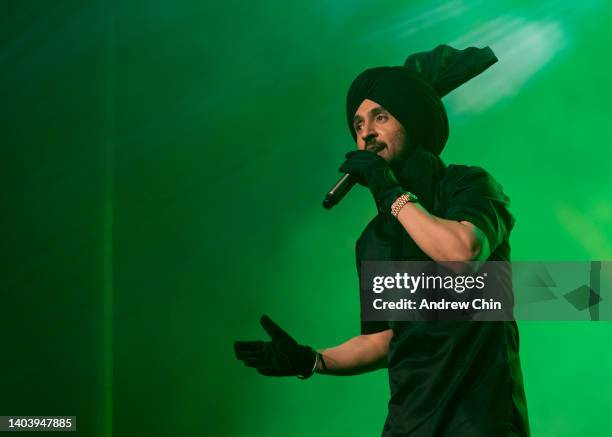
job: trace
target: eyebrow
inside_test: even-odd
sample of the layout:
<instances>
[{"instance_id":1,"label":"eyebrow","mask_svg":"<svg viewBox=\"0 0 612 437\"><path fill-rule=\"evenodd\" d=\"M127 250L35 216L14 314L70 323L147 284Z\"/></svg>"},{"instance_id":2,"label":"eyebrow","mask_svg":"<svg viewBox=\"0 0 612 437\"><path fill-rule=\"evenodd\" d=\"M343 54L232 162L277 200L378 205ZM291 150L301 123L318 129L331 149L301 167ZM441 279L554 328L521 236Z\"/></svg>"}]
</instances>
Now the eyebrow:
<instances>
[{"instance_id":1,"label":"eyebrow","mask_svg":"<svg viewBox=\"0 0 612 437\"><path fill-rule=\"evenodd\" d=\"M376 106L378 107L372 108L369 112L368 110L368 115L377 115L380 113L384 112L388 112L385 108L381 106ZM357 123L355 122L363 121L363 117L359 115L355 115L355 116L353 120L353 124Z\"/></svg>"}]
</instances>

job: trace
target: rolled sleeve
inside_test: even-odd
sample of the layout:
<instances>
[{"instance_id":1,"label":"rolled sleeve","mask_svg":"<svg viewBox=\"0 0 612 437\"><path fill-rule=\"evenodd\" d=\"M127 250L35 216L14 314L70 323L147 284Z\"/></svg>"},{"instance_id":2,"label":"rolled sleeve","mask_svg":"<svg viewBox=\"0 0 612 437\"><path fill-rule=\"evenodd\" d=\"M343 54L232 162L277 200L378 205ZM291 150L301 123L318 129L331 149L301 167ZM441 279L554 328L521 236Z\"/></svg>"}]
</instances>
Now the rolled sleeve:
<instances>
[{"instance_id":1,"label":"rolled sleeve","mask_svg":"<svg viewBox=\"0 0 612 437\"><path fill-rule=\"evenodd\" d=\"M483 232L488 240L491 254L509 234L514 224L514 219L508 210L510 199L504 194L502 186L494 180L492 176L485 170L479 167L451 166L449 170L449 176L445 182L443 195L445 206L444 218L451 220L470 222Z\"/></svg>"}]
</instances>

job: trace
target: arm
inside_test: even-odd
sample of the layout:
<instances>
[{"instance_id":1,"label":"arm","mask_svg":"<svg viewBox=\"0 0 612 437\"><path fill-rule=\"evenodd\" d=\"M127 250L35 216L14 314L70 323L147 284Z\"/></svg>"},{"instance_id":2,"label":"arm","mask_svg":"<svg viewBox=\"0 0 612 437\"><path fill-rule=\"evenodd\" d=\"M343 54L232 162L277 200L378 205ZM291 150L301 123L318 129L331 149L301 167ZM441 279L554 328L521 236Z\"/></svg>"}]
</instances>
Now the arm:
<instances>
[{"instance_id":1,"label":"arm","mask_svg":"<svg viewBox=\"0 0 612 437\"><path fill-rule=\"evenodd\" d=\"M470 222L466 221L443 219L432 215L421 205L417 203L407 203L400 211L397 218L408 233L419 247L432 259L436 261L479 261L486 260L490 254L489 243L484 233ZM391 204L402 194L403 190L385 160L376 154L366 150L352 151L346 155L347 159L340 168L341 172L349 173L367 186L371 191L379 209L390 213ZM481 193L472 193L471 196L486 196L490 193L485 190ZM485 173L481 173L481 179L476 181L483 185ZM455 199L460 203L461 199Z\"/></svg>"},{"instance_id":2,"label":"arm","mask_svg":"<svg viewBox=\"0 0 612 437\"><path fill-rule=\"evenodd\" d=\"M299 344L286 332L267 316L263 315L260 322L272 341L235 341L234 348L236 358L242 361L248 367L254 368L261 374L267 376L292 376L309 377L315 372L337 375L353 375L363 373L385 367L389 342L392 336L391 328L374 334L357 336L336 347L315 352L311 347ZM326 369L321 364L319 355L323 356Z\"/></svg>"},{"instance_id":3,"label":"arm","mask_svg":"<svg viewBox=\"0 0 612 437\"><path fill-rule=\"evenodd\" d=\"M489 243L484 233L468 221L457 221L444 219L431 215L419 203L407 203L400 211L397 217L399 221L415 242L429 257L436 261L477 261L486 260L490 254Z\"/></svg>"},{"instance_id":4,"label":"arm","mask_svg":"<svg viewBox=\"0 0 612 437\"><path fill-rule=\"evenodd\" d=\"M324 360L326 369L324 369L321 362L318 363L316 372L324 374L344 376L360 374L380 369L387 366L387 355L389 347L389 343L393 335L392 330L388 329L377 333L357 336L333 348L323 349L318 350Z\"/></svg>"}]
</instances>

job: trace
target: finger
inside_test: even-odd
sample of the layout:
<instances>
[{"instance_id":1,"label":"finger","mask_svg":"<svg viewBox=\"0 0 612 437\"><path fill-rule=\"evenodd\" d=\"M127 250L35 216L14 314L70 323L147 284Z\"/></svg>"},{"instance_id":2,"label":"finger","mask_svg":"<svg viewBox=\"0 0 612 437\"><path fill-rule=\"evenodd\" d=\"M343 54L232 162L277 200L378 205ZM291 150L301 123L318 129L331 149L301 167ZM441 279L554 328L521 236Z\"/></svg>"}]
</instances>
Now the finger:
<instances>
[{"instance_id":1,"label":"finger","mask_svg":"<svg viewBox=\"0 0 612 437\"><path fill-rule=\"evenodd\" d=\"M357 155L358 156L364 152L366 151L364 150L354 150L350 151L345 154L345 158L348 159L352 158L352 157Z\"/></svg>"},{"instance_id":2,"label":"finger","mask_svg":"<svg viewBox=\"0 0 612 437\"><path fill-rule=\"evenodd\" d=\"M342 173L349 173L349 168L348 170L347 162L345 162L339 167L338 171Z\"/></svg>"},{"instance_id":3,"label":"finger","mask_svg":"<svg viewBox=\"0 0 612 437\"><path fill-rule=\"evenodd\" d=\"M256 368L257 372L265 376L282 376L275 371L269 368L265 367L260 367Z\"/></svg>"},{"instance_id":4,"label":"finger","mask_svg":"<svg viewBox=\"0 0 612 437\"><path fill-rule=\"evenodd\" d=\"M373 159L374 156L378 156L377 154L370 150L364 149L366 150L354 150L349 152L345 154L345 158L348 159L364 158L365 159Z\"/></svg>"},{"instance_id":5,"label":"finger","mask_svg":"<svg viewBox=\"0 0 612 437\"><path fill-rule=\"evenodd\" d=\"M357 158L348 159L340 166L339 171L345 173L349 173L353 171L357 171L361 169L371 161L367 160L364 160L359 157L355 157Z\"/></svg>"},{"instance_id":6,"label":"finger","mask_svg":"<svg viewBox=\"0 0 612 437\"><path fill-rule=\"evenodd\" d=\"M261 352L264 347L264 341L236 341L234 344L234 351L237 357L240 358L239 355L243 354L256 353Z\"/></svg>"},{"instance_id":7,"label":"finger","mask_svg":"<svg viewBox=\"0 0 612 437\"><path fill-rule=\"evenodd\" d=\"M359 165L354 165L354 163L345 163L339 168L339 172L349 174L356 179L358 183L362 185L366 185L365 179L362 173L363 166Z\"/></svg>"},{"instance_id":8,"label":"finger","mask_svg":"<svg viewBox=\"0 0 612 437\"><path fill-rule=\"evenodd\" d=\"M268 366L271 364L263 357L259 356L257 357L252 357L246 358L242 360L248 367L257 367Z\"/></svg>"},{"instance_id":9,"label":"finger","mask_svg":"<svg viewBox=\"0 0 612 437\"><path fill-rule=\"evenodd\" d=\"M257 356L263 355L267 353L265 345L264 346L263 344L261 348L245 349L240 349L242 348L235 349L235 354L238 359L242 359L246 357Z\"/></svg>"},{"instance_id":10,"label":"finger","mask_svg":"<svg viewBox=\"0 0 612 437\"><path fill-rule=\"evenodd\" d=\"M262 351L254 351L256 352L248 351L237 351L235 354L236 358L240 360L249 359L251 358L264 356L264 352Z\"/></svg>"},{"instance_id":11,"label":"finger","mask_svg":"<svg viewBox=\"0 0 612 437\"><path fill-rule=\"evenodd\" d=\"M262 315L260 323L268 335L273 339L285 337L291 337L282 329L266 315Z\"/></svg>"},{"instance_id":12,"label":"finger","mask_svg":"<svg viewBox=\"0 0 612 437\"><path fill-rule=\"evenodd\" d=\"M264 342L260 340L256 340L258 341L238 341L234 342L234 349L237 350L261 350L264 346Z\"/></svg>"},{"instance_id":13,"label":"finger","mask_svg":"<svg viewBox=\"0 0 612 437\"><path fill-rule=\"evenodd\" d=\"M373 154L374 158L368 157L356 156L352 158L347 159L340 167L340 171L345 173L353 171L359 171L373 166L377 162L378 158L383 159Z\"/></svg>"}]
</instances>

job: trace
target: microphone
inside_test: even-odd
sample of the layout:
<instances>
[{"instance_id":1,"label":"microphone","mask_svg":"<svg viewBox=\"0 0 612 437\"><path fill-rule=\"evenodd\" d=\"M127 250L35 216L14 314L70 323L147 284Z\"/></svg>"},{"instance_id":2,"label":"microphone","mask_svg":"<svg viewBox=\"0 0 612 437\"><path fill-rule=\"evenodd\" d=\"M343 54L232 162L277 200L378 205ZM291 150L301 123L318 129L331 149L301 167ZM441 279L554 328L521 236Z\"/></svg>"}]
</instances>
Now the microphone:
<instances>
[{"instance_id":1,"label":"microphone","mask_svg":"<svg viewBox=\"0 0 612 437\"><path fill-rule=\"evenodd\" d=\"M323 207L326 209L330 209L338 203L351 189L355 185L357 181L354 177L349 174L344 174L330 190L326 195L323 201Z\"/></svg>"}]
</instances>

